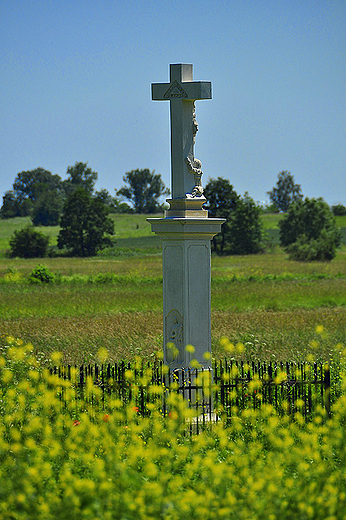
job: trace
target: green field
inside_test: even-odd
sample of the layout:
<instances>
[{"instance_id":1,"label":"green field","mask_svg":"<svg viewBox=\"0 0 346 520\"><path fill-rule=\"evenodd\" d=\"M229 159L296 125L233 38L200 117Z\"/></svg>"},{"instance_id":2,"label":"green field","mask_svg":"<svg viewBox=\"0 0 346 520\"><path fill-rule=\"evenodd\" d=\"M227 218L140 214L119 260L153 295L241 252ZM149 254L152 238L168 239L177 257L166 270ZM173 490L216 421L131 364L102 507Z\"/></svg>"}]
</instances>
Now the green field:
<instances>
[{"instance_id":1,"label":"green field","mask_svg":"<svg viewBox=\"0 0 346 520\"><path fill-rule=\"evenodd\" d=\"M162 348L162 265L160 241L151 231L145 215L114 215L117 246L106 254L91 258L8 259L4 254L13 230L23 227L26 219L0 220L0 333L13 335L33 343L43 360L51 350L62 350L66 362L75 363L94 361L98 349L102 346L106 347L114 360L122 358L131 359L137 354L149 359L155 351ZM212 257L212 337L213 355L218 358L224 355L218 343L222 336L228 336L234 344L241 342L245 345L244 358L300 360L311 354L320 359L328 359L332 354L330 345L346 344L346 251L344 245L332 262L299 263L288 260L286 255L278 248L267 254L243 256ZM57 275L55 283L47 285L28 283L28 276L37 264L44 264ZM280 215L263 215L264 227L275 232ZM43 232L49 233L54 244L59 228L41 228ZM323 325L325 334L317 335L315 331L317 325Z\"/></svg>"}]
</instances>

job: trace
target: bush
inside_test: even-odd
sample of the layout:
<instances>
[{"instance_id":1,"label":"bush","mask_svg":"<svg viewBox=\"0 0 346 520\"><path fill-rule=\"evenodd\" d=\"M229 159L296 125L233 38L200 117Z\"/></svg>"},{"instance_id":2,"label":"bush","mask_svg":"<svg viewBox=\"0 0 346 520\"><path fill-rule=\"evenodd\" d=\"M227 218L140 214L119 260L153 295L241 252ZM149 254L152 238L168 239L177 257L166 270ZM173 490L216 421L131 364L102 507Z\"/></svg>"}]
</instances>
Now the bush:
<instances>
[{"instance_id":1,"label":"bush","mask_svg":"<svg viewBox=\"0 0 346 520\"><path fill-rule=\"evenodd\" d=\"M22 281L23 277L22 273L19 272L16 268L10 267L9 268L8 267L4 276L4 281L7 282L14 283L18 283Z\"/></svg>"},{"instance_id":2,"label":"bush","mask_svg":"<svg viewBox=\"0 0 346 520\"><path fill-rule=\"evenodd\" d=\"M330 261L336 256L336 247L334 237L332 233L325 230L324 229L318 239L309 239L304 235L300 236L297 241L286 248L287 251L291 260L302 261Z\"/></svg>"},{"instance_id":3,"label":"bush","mask_svg":"<svg viewBox=\"0 0 346 520\"><path fill-rule=\"evenodd\" d=\"M322 198L316 199L309 199L307 198L303 201L299 201L292 203L287 213L279 223L281 244L289 254L292 259L303 261L318 260L330 260L335 257L336 251L341 242L341 234L335 223L335 218L329 206Z\"/></svg>"},{"instance_id":4,"label":"bush","mask_svg":"<svg viewBox=\"0 0 346 520\"><path fill-rule=\"evenodd\" d=\"M29 226L15 231L10 240L10 257L31 258L41 258L46 256L49 242L49 237L40 232L34 230L33 226Z\"/></svg>"},{"instance_id":5,"label":"bush","mask_svg":"<svg viewBox=\"0 0 346 520\"><path fill-rule=\"evenodd\" d=\"M335 216L345 216L346 214L346 207L341 204L336 205L332 206L332 211Z\"/></svg>"},{"instance_id":6,"label":"bush","mask_svg":"<svg viewBox=\"0 0 346 520\"><path fill-rule=\"evenodd\" d=\"M47 266L43 265L37 265L30 274L29 277L29 281L32 283L51 283L55 281L55 274L51 272Z\"/></svg>"}]
</instances>

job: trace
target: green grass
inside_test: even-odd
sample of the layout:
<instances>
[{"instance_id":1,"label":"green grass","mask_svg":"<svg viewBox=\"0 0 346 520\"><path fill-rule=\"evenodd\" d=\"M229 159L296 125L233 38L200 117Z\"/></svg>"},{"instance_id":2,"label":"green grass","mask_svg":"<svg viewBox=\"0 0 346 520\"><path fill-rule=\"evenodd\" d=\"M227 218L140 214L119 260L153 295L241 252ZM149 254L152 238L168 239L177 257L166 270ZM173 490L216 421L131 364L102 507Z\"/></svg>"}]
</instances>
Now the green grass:
<instances>
[{"instance_id":1,"label":"green grass","mask_svg":"<svg viewBox=\"0 0 346 520\"><path fill-rule=\"evenodd\" d=\"M284 214L280 213L275 213L269 214L271 213L267 214L264 214L261 216L263 224L263 228L266 229L279 229L279 221L283 218ZM337 216L336 219L336 225L341 228L346 228L346 216Z\"/></svg>"},{"instance_id":2,"label":"green grass","mask_svg":"<svg viewBox=\"0 0 346 520\"><path fill-rule=\"evenodd\" d=\"M154 254L159 252L160 248L160 239L151 232L151 227L147 221L148 217L162 217L162 214L148 215L126 214L110 214L115 224L115 231L116 249L121 250L114 254L133 256L136 254ZM0 258L4 256L6 251L9 250L9 241L15 230L20 229L31 222L30 217L18 217L11 219L0 219ZM274 244L279 244L279 228L278 223L283 216L282 214L263 214L261 217L263 224L263 228L268 236L270 242ZM60 227L58 225L53 227L37 227L36 229L49 236L51 246L56 246ZM337 226L341 228L343 244L346 244L346 216L341 217L336 217Z\"/></svg>"},{"instance_id":3,"label":"green grass","mask_svg":"<svg viewBox=\"0 0 346 520\"><path fill-rule=\"evenodd\" d=\"M162 348L162 261L160 240L152 234L145 215L114 215L117 233L117 247L112 256L100 256L89 258L10 259L0 255L0 333L11 334L32 342L43 357L52 350L61 350L68 362L94 361L98 348L107 347L113 360L123 358L131 359L138 353L149 359L154 351ZM213 355L220 358L223 354L219 346L219 339L226 335L233 343L244 342L246 357L266 359L303 359L312 349L310 342L315 336L316 325L323 325L328 334L329 345L346 344L346 251L343 247L332 262L318 262L302 263L290 261L282 251L258 255L221 257L212 256L212 337ZM58 273L57 282L51 285L33 285L28 282L28 276L38 263L46 265L53 272ZM6 244L14 229L19 229L27 219L13 219L0 222L0 244ZM274 230L281 215L263 215L268 230ZM320 359L330 357L330 348L322 341L317 352ZM57 228L40 228L45 232L57 235ZM9 267L12 271L13 282L7 281Z\"/></svg>"},{"instance_id":4,"label":"green grass","mask_svg":"<svg viewBox=\"0 0 346 520\"><path fill-rule=\"evenodd\" d=\"M152 237L151 228L146 219L150 217L162 217L161 212L160 214L150 215L124 214L111 214L110 216L114 222L115 226L115 238L118 247L135 247L139 243L138 247L151 247L153 243L155 248L160 246L158 237ZM32 222L29 217L18 217L11 219L0 219L0 255L4 255L9 248L9 241L15 230L21 229ZM50 237L50 245L53 246L57 245L57 238L60 230L59 226L49 227L40 226L35 228ZM140 240L146 238L151 240Z\"/></svg>"},{"instance_id":5,"label":"green grass","mask_svg":"<svg viewBox=\"0 0 346 520\"><path fill-rule=\"evenodd\" d=\"M0 259L0 325L2 333L11 334L33 343L42 356L53 350L62 350L67 363L95 361L97 351L102 345L108 349L113 360L123 358L132 359L137 353L147 358L162 346L162 262L161 255L128 258L89 259L61 258L44 259L44 263L54 272L61 272L60 282L52 285L33 285L28 283L27 276L37 264L36 260ZM323 325L328 334L328 345L346 344L346 252L339 252L336 259L329 263L301 263L288 261L282 251L270 254L253 256L212 258L212 343L214 357L221 357L223 353L219 346L219 338L228 336L234 343L243 342L246 348L244 356L265 359L305 359L306 354L314 352L309 342L315 337L315 325ZM18 283L5 282L6 269L10 266L23 275ZM330 357L329 347L322 341L318 353L320 359ZM100 283L100 273L109 273L105 283Z\"/></svg>"}]
</instances>

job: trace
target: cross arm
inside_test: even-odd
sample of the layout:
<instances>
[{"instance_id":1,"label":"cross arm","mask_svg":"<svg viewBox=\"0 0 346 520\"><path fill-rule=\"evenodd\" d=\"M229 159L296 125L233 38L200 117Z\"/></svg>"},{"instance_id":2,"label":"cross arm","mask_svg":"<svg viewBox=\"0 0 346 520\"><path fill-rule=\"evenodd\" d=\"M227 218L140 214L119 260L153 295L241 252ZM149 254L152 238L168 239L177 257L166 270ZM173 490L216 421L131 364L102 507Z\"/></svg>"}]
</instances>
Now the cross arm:
<instances>
[{"instance_id":1,"label":"cross arm","mask_svg":"<svg viewBox=\"0 0 346 520\"><path fill-rule=\"evenodd\" d=\"M211 82L207 81L179 82L175 80L171 83L154 83L151 85L152 89L152 100L167 100L179 98L189 100L211 99L212 95Z\"/></svg>"}]
</instances>

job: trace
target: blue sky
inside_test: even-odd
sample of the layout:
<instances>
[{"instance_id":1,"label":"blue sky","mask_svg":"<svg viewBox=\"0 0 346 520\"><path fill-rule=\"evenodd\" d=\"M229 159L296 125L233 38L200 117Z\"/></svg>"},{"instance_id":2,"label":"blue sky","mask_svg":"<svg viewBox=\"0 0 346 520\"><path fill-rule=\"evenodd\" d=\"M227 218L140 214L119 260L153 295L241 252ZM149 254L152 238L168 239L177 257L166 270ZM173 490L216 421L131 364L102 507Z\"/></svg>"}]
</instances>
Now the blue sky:
<instances>
[{"instance_id":1,"label":"blue sky","mask_svg":"<svg viewBox=\"0 0 346 520\"><path fill-rule=\"evenodd\" d=\"M125 172L138 168L148 168L161 174L166 185L170 186L169 102L151 102L150 87L151 82L168 82L169 63L194 63L194 79L212 81L213 99L196 102L199 127L194 154L202 161L203 181L220 176L227 178L240 195L247 191L257 201L268 200L266 193L275 185L279 171L289 170L307 197L322 197L331 204L346 202L346 0L213 0L152 0L138 1L84 0L2 0L0 4L0 159L0 196L11 187L17 173L41 166L65 179L67 167L78 161L87 162L99 175L97 188L107 188L113 196L114 189L122 187Z\"/></svg>"}]
</instances>

